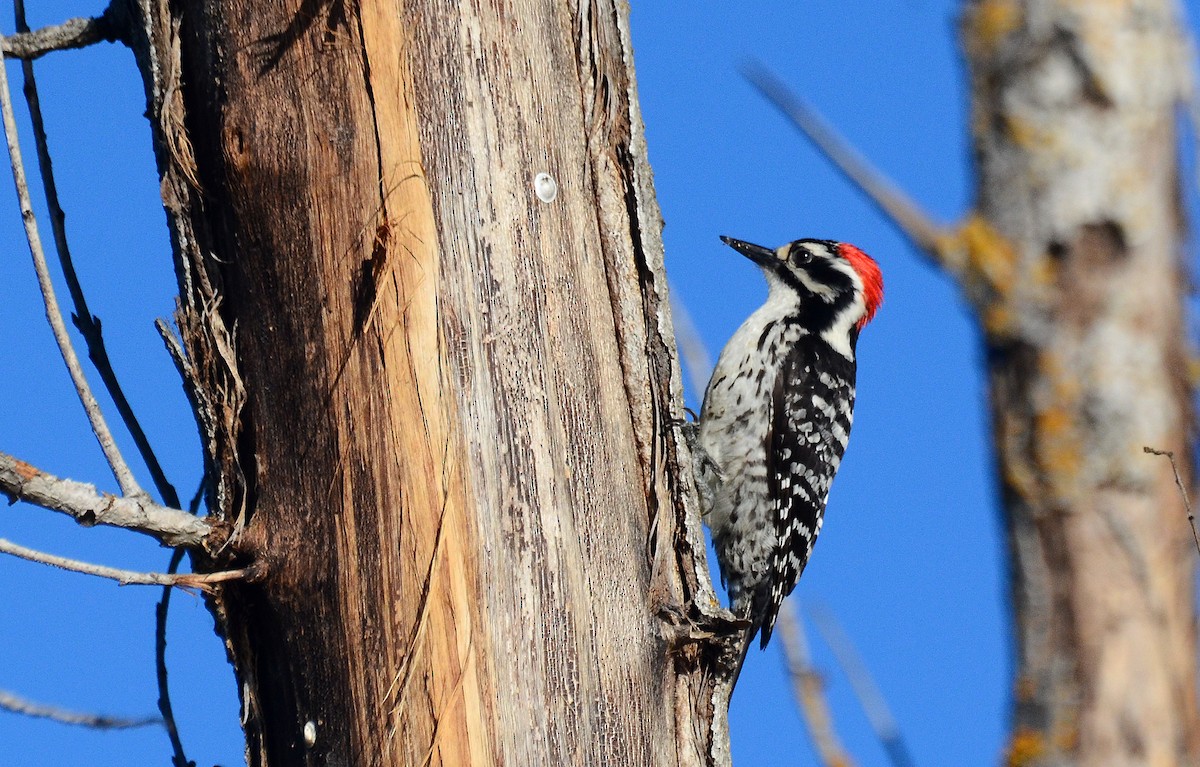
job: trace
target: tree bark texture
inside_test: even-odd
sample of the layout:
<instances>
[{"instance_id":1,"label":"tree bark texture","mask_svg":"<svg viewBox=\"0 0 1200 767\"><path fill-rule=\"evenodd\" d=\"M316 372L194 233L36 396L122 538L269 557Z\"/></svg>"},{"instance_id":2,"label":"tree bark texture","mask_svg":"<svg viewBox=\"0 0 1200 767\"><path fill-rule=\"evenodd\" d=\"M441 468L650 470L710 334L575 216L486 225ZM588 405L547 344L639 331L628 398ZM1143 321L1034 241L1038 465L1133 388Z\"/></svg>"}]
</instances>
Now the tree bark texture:
<instances>
[{"instance_id":1,"label":"tree bark texture","mask_svg":"<svg viewBox=\"0 0 1200 767\"><path fill-rule=\"evenodd\" d=\"M684 447L678 444L680 381L665 293L658 217L637 106L624 2L439 2L304 0L293 2L136 0L144 31L135 45L145 77L180 275L180 359L213 471L209 505L227 527L231 542L211 555L225 565L249 559L266 566L265 578L228 588L213 602L239 678L250 765L693 765L727 761L721 688L714 683L719 646L694 629L720 615L707 574ZM558 196L548 203L534 193L535 174L552 175Z\"/></svg>"},{"instance_id":2,"label":"tree bark texture","mask_svg":"<svg viewBox=\"0 0 1200 767\"><path fill-rule=\"evenodd\" d=\"M980 314L986 340L994 435L1010 550L1016 639L1015 730L1007 759L1013 765L1192 765L1200 763L1200 720L1197 715L1193 576L1194 550L1183 504L1166 460L1143 454L1143 445L1174 451L1190 478L1192 430L1190 355L1183 322L1188 283L1184 268L1176 126L1180 102L1190 96L1190 58L1180 10L1172 0L977 0L966 4L963 29L972 86L971 124L978 174L977 215L960 230L961 280Z\"/></svg>"}]
</instances>

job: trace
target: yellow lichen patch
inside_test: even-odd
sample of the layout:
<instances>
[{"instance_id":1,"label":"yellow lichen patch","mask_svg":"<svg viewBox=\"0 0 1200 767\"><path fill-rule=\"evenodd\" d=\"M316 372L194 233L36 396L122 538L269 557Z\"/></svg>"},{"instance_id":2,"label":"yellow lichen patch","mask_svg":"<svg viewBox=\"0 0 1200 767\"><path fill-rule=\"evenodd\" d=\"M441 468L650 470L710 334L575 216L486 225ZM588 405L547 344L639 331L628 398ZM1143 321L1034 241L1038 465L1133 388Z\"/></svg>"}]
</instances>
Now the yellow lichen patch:
<instances>
[{"instance_id":1,"label":"yellow lichen patch","mask_svg":"<svg viewBox=\"0 0 1200 767\"><path fill-rule=\"evenodd\" d=\"M1079 746L1079 733L1078 728L1070 724L1060 724L1056 729L1054 741L1058 750L1066 752L1074 752Z\"/></svg>"},{"instance_id":2,"label":"yellow lichen patch","mask_svg":"<svg viewBox=\"0 0 1200 767\"><path fill-rule=\"evenodd\" d=\"M1084 464L1084 457L1069 414L1058 407L1037 413L1034 428L1037 432L1037 462L1046 487L1058 498L1068 498L1074 494L1072 488Z\"/></svg>"},{"instance_id":3,"label":"yellow lichen patch","mask_svg":"<svg viewBox=\"0 0 1200 767\"><path fill-rule=\"evenodd\" d=\"M1005 114L1003 125L1010 141L1019 148L1030 151L1040 148L1045 148L1051 141L1055 134L1042 128L1032 121L1013 114Z\"/></svg>"},{"instance_id":4,"label":"yellow lichen patch","mask_svg":"<svg viewBox=\"0 0 1200 767\"><path fill-rule=\"evenodd\" d=\"M1039 462L1043 470L1062 479L1074 475L1081 466L1081 457L1079 447L1074 437L1071 415L1062 407L1052 407L1038 412L1035 417L1035 428L1037 436Z\"/></svg>"},{"instance_id":5,"label":"yellow lichen patch","mask_svg":"<svg viewBox=\"0 0 1200 767\"><path fill-rule=\"evenodd\" d=\"M964 29L965 43L972 54L976 56L987 56L993 54L1001 42L1021 25L1021 8L1015 0L980 0L967 16L967 23Z\"/></svg>"},{"instance_id":6,"label":"yellow lichen patch","mask_svg":"<svg viewBox=\"0 0 1200 767\"><path fill-rule=\"evenodd\" d=\"M1190 356L1188 360L1187 368L1188 378L1193 389L1200 388L1200 359L1194 356Z\"/></svg>"},{"instance_id":7,"label":"yellow lichen patch","mask_svg":"<svg viewBox=\"0 0 1200 767\"><path fill-rule=\"evenodd\" d=\"M1027 503L1035 503L1042 495L1037 476L1033 470L1025 446L1027 442L1027 429L1023 420L1002 414L997 421L995 441L1000 458L1002 480L1007 489Z\"/></svg>"},{"instance_id":8,"label":"yellow lichen patch","mask_svg":"<svg viewBox=\"0 0 1200 767\"><path fill-rule=\"evenodd\" d=\"M1006 761L1007 767L1024 767L1033 763L1046 752L1044 739L1040 732L1022 728L1017 730L1013 735L1009 745Z\"/></svg>"},{"instance_id":9,"label":"yellow lichen patch","mask_svg":"<svg viewBox=\"0 0 1200 767\"><path fill-rule=\"evenodd\" d=\"M1042 258L1030 266L1028 273L1028 278L1031 283L1039 287L1049 287L1054 285L1056 281L1058 271L1054 261L1047 252Z\"/></svg>"},{"instance_id":10,"label":"yellow lichen patch","mask_svg":"<svg viewBox=\"0 0 1200 767\"><path fill-rule=\"evenodd\" d=\"M1049 439L1059 439L1071 429L1072 420L1070 416L1063 408L1054 407L1039 412L1037 416L1037 429L1042 436Z\"/></svg>"},{"instance_id":11,"label":"yellow lichen patch","mask_svg":"<svg viewBox=\"0 0 1200 767\"><path fill-rule=\"evenodd\" d=\"M1068 494L1083 466L1083 451L1075 424L1074 414L1079 395L1079 385L1076 379L1067 373L1061 360L1051 352L1043 352L1039 357L1042 378L1050 383L1049 396L1039 397L1040 403L1034 415L1034 441L1037 464L1047 486L1059 497Z\"/></svg>"},{"instance_id":12,"label":"yellow lichen patch","mask_svg":"<svg viewBox=\"0 0 1200 767\"><path fill-rule=\"evenodd\" d=\"M941 261L945 263L956 264L963 260L965 256L962 239L959 235L958 230L947 229L939 229L935 236L934 249Z\"/></svg>"},{"instance_id":13,"label":"yellow lichen patch","mask_svg":"<svg viewBox=\"0 0 1200 767\"><path fill-rule=\"evenodd\" d=\"M985 332L989 338L1004 338L1012 335L1015 328L1015 315L1010 305L994 302L985 307L981 314L981 319Z\"/></svg>"},{"instance_id":14,"label":"yellow lichen patch","mask_svg":"<svg viewBox=\"0 0 1200 767\"><path fill-rule=\"evenodd\" d=\"M954 234L957 246L966 254L966 278L973 280L982 280L998 297L1007 297L1017 283L1016 252L1011 243L984 218L976 213L972 213Z\"/></svg>"}]
</instances>

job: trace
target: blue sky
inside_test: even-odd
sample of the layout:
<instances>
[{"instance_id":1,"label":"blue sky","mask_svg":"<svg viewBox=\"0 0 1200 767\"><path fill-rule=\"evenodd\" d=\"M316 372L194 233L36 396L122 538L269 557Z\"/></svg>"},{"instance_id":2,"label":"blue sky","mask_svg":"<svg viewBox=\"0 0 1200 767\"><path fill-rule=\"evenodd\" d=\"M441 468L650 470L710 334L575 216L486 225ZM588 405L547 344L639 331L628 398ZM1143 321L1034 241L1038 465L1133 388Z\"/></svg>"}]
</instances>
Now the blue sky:
<instances>
[{"instance_id":1,"label":"blue sky","mask_svg":"<svg viewBox=\"0 0 1200 767\"><path fill-rule=\"evenodd\" d=\"M991 479L981 359L975 328L953 285L928 265L736 73L737 64L754 56L773 69L939 220L951 223L967 210L970 198L969 150L964 138L965 92L954 27L957 2L924 0L722 3L706 1L687 4L637 2L632 19L640 94L665 228L668 274L714 354L765 293L754 267L718 242L721 233L773 246L804 235L852 241L877 258L885 273L886 303L860 342L859 404L849 452L834 488L822 538L796 594L801 604L822 602L840 619L878 680L921 767L996 763L1004 744L1010 667L1002 536ZM197 438L176 377L151 324L173 310L174 280L138 80L128 51L107 45L45 58L37 69L78 269L126 388L181 495L190 495L199 477ZM155 710L152 635L156 589L125 588L0 557L0 687L48 703L115 714L146 715ZM0 448L62 475L112 485L46 327L9 183L0 182L0 334ZM175 706L189 756L201 765L242 763L234 683L200 600L180 592L172 603L169 655ZM766 652L752 651L730 715L736 765L814 764L773 644ZM0 713L0 766L167 764L168 742L159 729L100 734ZM0 508L0 537L64 555L136 569L161 570L169 555L151 541L104 529L82 530L55 514L19 507ZM862 714L821 641L813 639L816 662L828 674L830 699L840 735L862 767L887 764ZM33 26L100 11L101 2L31 3Z\"/></svg>"}]
</instances>

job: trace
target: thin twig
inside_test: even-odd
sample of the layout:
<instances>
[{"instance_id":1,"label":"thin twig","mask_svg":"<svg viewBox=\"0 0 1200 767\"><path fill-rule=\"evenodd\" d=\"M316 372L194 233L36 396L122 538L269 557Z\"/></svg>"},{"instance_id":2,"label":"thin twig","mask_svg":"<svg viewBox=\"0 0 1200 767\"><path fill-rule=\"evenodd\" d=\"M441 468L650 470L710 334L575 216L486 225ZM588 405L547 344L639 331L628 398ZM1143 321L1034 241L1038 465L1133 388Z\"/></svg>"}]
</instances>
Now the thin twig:
<instances>
[{"instance_id":1,"label":"thin twig","mask_svg":"<svg viewBox=\"0 0 1200 767\"><path fill-rule=\"evenodd\" d=\"M848 636L832 613L821 605L811 605L808 612L819 632L841 666L873 729L894 767L913 767L914 763L895 719L881 691Z\"/></svg>"},{"instance_id":2,"label":"thin twig","mask_svg":"<svg viewBox=\"0 0 1200 767\"><path fill-rule=\"evenodd\" d=\"M1178 469L1173 451L1160 450L1144 445L1144 453L1167 457L1171 465L1175 480L1183 501L1198 553L1200 553L1200 536L1197 532L1197 526L1190 502L1189 496Z\"/></svg>"},{"instance_id":3,"label":"thin twig","mask_svg":"<svg viewBox=\"0 0 1200 767\"><path fill-rule=\"evenodd\" d=\"M155 654L159 695L158 700L158 707L172 747L172 755L171 764L175 767L194 767L194 763L187 760L175 720L168 689L168 672L166 664L166 634L167 618L172 590L172 586L164 586L161 598L156 607ZM171 577L175 575L184 555L184 549L176 549L172 554L166 574Z\"/></svg>"},{"instance_id":4,"label":"thin twig","mask_svg":"<svg viewBox=\"0 0 1200 767\"><path fill-rule=\"evenodd\" d=\"M40 507L70 515L85 526L101 524L137 531L151 536L167 546L195 548L203 547L206 536L213 531L210 522L181 510L158 505L144 495L130 498L101 493L92 485L51 475L6 453L0 452L0 494L7 496L10 502L21 500Z\"/></svg>"},{"instance_id":5,"label":"thin twig","mask_svg":"<svg viewBox=\"0 0 1200 767\"><path fill-rule=\"evenodd\" d=\"M951 257L940 244L948 234L911 199L864 158L815 111L798 98L790 88L761 64L751 61L742 67L741 73L767 100L784 114L816 147L827 158L884 213L915 246L942 265L957 271L946 260Z\"/></svg>"},{"instance_id":6,"label":"thin twig","mask_svg":"<svg viewBox=\"0 0 1200 767\"><path fill-rule=\"evenodd\" d=\"M25 716L49 719L60 723L83 726L96 729L126 729L158 725L163 722L155 717L128 718L72 711L30 701L6 691L0 690L0 709Z\"/></svg>"},{"instance_id":7,"label":"thin twig","mask_svg":"<svg viewBox=\"0 0 1200 767\"><path fill-rule=\"evenodd\" d=\"M677 297L672 287L670 301L676 334L676 339L684 367L696 401L702 401L705 395L708 381L713 369L712 358L691 317L683 301Z\"/></svg>"},{"instance_id":8,"label":"thin twig","mask_svg":"<svg viewBox=\"0 0 1200 767\"><path fill-rule=\"evenodd\" d=\"M123 458L115 442L87 381L73 347L59 308L42 246L32 205L19 145L14 110L5 67L0 66L0 107L13 176L27 238L45 305L47 318L63 358L98 441L124 496L138 496L144 494Z\"/></svg>"},{"instance_id":9,"label":"thin twig","mask_svg":"<svg viewBox=\"0 0 1200 767\"><path fill-rule=\"evenodd\" d=\"M167 622L172 591L172 587L164 586L160 600L156 607L155 634L155 653L157 685L159 694L158 705L172 748L172 767L194 767L194 762L188 762L174 716L169 690L166 660L167 633ZM190 513L196 514L203 497L208 478L206 474L202 478L189 506ZM172 575L176 573L184 555L184 549L177 549L172 553L166 573Z\"/></svg>"},{"instance_id":10,"label":"thin twig","mask_svg":"<svg viewBox=\"0 0 1200 767\"><path fill-rule=\"evenodd\" d=\"M65 214L60 203L32 61L27 59L22 62L25 96L29 109L41 177L54 241L68 289L74 305L74 323L84 338L90 359L100 376L150 473L161 499L165 505L177 508L181 505L177 493L169 482L118 380L108 355L99 320L90 311L73 263L65 230ZM14 15L18 33L29 32L23 0L14 0Z\"/></svg>"},{"instance_id":11,"label":"thin twig","mask_svg":"<svg viewBox=\"0 0 1200 767\"><path fill-rule=\"evenodd\" d=\"M201 574L192 573L176 574L141 572L99 565L45 553L16 544L0 537L0 553L9 554L33 562L56 567L66 570L114 580L123 585L156 585L189 588L211 591L215 584L248 578L251 573L249 568Z\"/></svg>"},{"instance_id":12,"label":"thin twig","mask_svg":"<svg viewBox=\"0 0 1200 767\"><path fill-rule=\"evenodd\" d=\"M851 767L853 762L843 747L835 730L829 706L824 693L824 679L812 666L808 646L800 619L790 600L784 600L777 625L781 637L785 660L795 696L821 764L827 767Z\"/></svg>"},{"instance_id":13,"label":"thin twig","mask_svg":"<svg viewBox=\"0 0 1200 767\"><path fill-rule=\"evenodd\" d=\"M125 34L111 5L101 16L92 18L73 18L59 24L45 27L31 32L27 26L18 24L18 34L1 38L4 57L28 60L32 60L54 51L83 48L100 42L121 42Z\"/></svg>"}]
</instances>

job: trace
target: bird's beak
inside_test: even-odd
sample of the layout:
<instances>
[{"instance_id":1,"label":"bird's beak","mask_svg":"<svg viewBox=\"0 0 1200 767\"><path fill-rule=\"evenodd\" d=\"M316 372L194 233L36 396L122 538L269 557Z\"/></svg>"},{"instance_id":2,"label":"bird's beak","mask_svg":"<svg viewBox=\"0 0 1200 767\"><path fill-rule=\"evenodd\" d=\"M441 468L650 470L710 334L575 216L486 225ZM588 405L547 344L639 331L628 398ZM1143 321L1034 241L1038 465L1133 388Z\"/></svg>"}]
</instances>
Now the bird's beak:
<instances>
[{"instance_id":1,"label":"bird's beak","mask_svg":"<svg viewBox=\"0 0 1200 767\"><path fill-rule=\"evenodd\" d=\"M775 269L777 265L778 256L776 251L760 246L725 236L720 237L723 242L761 267Z\"/></svg>"}]
</instances>

